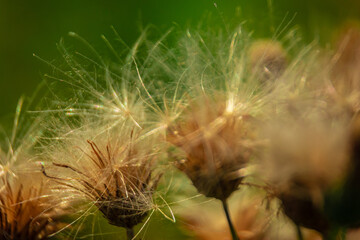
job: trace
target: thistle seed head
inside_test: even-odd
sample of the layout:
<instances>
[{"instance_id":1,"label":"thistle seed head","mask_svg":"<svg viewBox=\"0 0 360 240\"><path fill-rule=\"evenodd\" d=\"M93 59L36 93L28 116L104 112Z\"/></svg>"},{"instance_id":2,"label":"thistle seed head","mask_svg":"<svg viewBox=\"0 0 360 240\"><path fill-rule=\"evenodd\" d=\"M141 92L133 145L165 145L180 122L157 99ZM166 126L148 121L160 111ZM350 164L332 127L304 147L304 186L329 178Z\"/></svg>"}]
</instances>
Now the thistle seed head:
<instances>
[{"instance_id":1,"label":"thistle seed head","mask_svg":"<svg viewBox=\"0 0 360 240\"><path fill-rule=\"evenodd\" d=\"M15 176L7 175L0 176L0 239L34 240L47 239L53 234L60 230L64 225L60 218L65 214L64 207L56 201L56 199L50 192L48 182L40 174L32 173L33 174L23 175L25 174Z\"/></svg>"},{"instance_id":2,"label":"thistle seed head","mask_svg":"<svg viewBox=\"0 0 360 240\"><path fill-rule=\"evenodd\" d=\"M149 209L149 204L152 200L152 193L156 188L160 175L153 179L151 165L153 160L151 156L140 156L145 158L135 162L131 162L138 157L137 154L136 149L129 149L124 154L123 165L117 166L111 166L112 162L110 150L108 144L107 149L108 158L104 156L104 155L94 142L89 142L92 149L92 157L97 158L102 165L98 174L104 175L103 187L95 187L97 193L103 193L101 194L97 194L93 199L100 210L108 220L110 224L121 227L130 228L142 222L142 221L146 216ZM109 167L114 169L108 169Z\"/></svg>"},{"instance_id":3,"label":"thistle seed head","mask_svg":"<svg viewBox=\"0 0 360 240\"><path fill-rule=\"evenodd\" d=\"M152 197L161 175L152 176L155 154L150 143L146 141L140 141L139 133L135 134L133 130L124 135L117 137L104 138L101 140L87 141L88 145L85 149L77 149L76 156L80 158L76 160L76 165L63 162L53 162L54 167L63 173L60 175L49 174L43 170L44 174L65 186L67 189L74 190L83 198L93 201L94 203L103 214L110 224L121 227L130 228L138 224L147 216L147 212L152 209ZM64 174L67 178L63 178Z\"/></svg>"},{"instance_id":4,"label":"thistle seed head","mask_svg":"<svg viewBox=\"0 0 360 240\"><path fill-rule=\"evenodd\" d=\"M298 225L313 229L324 234L329 230L332 223L331 217L326 210L330 195L329 195L337 186L341 186L347 177L351 164L350 158L349 139L350 134L348 124L349 120L345 114L341 117L337 114L332 115L335 110L317 106L314 102L312 105L307 108L302 104L298 106L292 105L288 114L284 114L279 122L275 122L269 125L269 148L263 154L263 164L264 172L263 176L267 176L267 180L270 186L272 186L275 194L281 201L281 205L284 212L292 221Z\"/></svg>"},{"instance_id":5,"label":"thistle seed head","mask_svg":"<svg viewBox=\"0 0 360 240\"><path fill-rule=\"evenodd\" d=\"M206 96L203 96L198 99L191 101L184 111L180 119L169 127L167 133L167 141L180 148L185 154L185 160L177 161L177 167L189 177L198 191L208 197L214 197L218 199L224 200L229 197L232 192L236 190L243 178L239 172L249 161L253 148L254 131L253 126L253 119L245 113L240 113L237 108L236 104L228 103L223 99L219 98L212 99Z\"/></svg>"}]
</instances>

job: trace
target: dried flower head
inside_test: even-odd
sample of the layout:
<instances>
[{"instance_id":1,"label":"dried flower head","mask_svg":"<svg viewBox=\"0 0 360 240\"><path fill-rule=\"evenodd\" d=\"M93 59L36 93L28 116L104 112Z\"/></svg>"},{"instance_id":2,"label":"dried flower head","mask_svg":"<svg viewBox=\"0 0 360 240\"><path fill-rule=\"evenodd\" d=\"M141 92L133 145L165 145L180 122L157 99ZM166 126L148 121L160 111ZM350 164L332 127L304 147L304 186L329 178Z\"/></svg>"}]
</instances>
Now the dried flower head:
<instances>
[{"instance_id":1,"label":"dried flower head","mask_svg":"<svg viewBox=\"0 0 360 240\"><path fill-rule=\"evenodd\" d=\"M247 54L251 40L249 36L240 26L231 36L225 36L220 32L216 34L212 32L207 33L188 31L179 44L184 47L179 50L178 71L174 74L177 84L169 107L165 104L165 110L170 112L166 119L165 128L166 141L174 146L179 150L182 160L176 162L176 166L188 176L198 191L208 197L213 197L224 201L237 189L244 177L242 169L247 166L258 143L256 137L257 133L256 127L261 117L266 115L270 86L265 86L260 79L255 77L248 65L250 59Z\"/></svg>"},{"instance_id":2,"label":"dried flower head","mask_svg":"<svg viewBox=\"0 0 360 240\"><path fill-rule=\"evenodd\" d=\"M63 154L73 155L67 159L69 163L60 158L55 158L53 164L56 169L62 174L49 173L43 169L44 174L71 190L75 190L80 196L93 202L103 214L110 224L124 228L131 229L142 221L147 215L148 211L153 208L152 201L152 197L161 175L152 176L153 166L156 154L150 142L141 140L140 133L136 133L132 130L118 132L119 136L101 137L93 141L87 140L87 147L76 149L72 152L63 152ZM71 151L67 149L64 151Z\"/></svg>"},{"instance_id":3,"label":"dried flower head","mask_svg":"<svg viewBox=\"0 0 360 240\"><path fill-rule=\"evenodd\" d=\"M169 126L167 133L167 141L182 149L187 159L182 160L177 163L177 167L182 171L186 173L200 193L208 197L214 197L221 200L227 199L233 191L235 191L243 178L240 170L245 167L249 160L253 149L254 133L253 120L251 116L246 113L246 110L241 109L241 103L226 102L223 98L213 98L203 95L196 99L193 99L185 109L179 119Z\"/></svg>"},{"instance_id":4,"label":"dried flower head","mask_svg":"<svg viewBox=\"0 0 360 240\"><path fill-rule=\"evenodd\" d=\"M110 224L131 230L136 225L142 222L150 210L154 209L153 195L160 179L160 174L154 174L153 170L158 151L158 143L155 136L158 131L153 129L151 115L153 109L146 108L145 102L139 94L143 90L147 91L141 76L152 78L158 75L157 67L153 60L160 45L158 41L154 46L146 40L145 30L131 49L126 45L126 51L116 51L114 46L104 37L106 44L114 55L119 61L116 63L104 60L91 45L75 33L69 33L90 48L90 53L69 52L61 42L59 46L67 65L63 70L53 65L56 76L47 76L48 78L59 82L62 86L56 85L53 91L57 96L57 100L48 111L49 115L47 138L43 141L45 157L52 165L44 164L43 173L65 187L71 198L75 200L85 199L100 210Z\"/></svg>"},{"instance_id":5,"label":"dried flower head","mask_svg":"<svg viewBox=\"0 0 360 240\"><path fill-rule=\"evenodd\" d=\"M15 176L9 175L4 175L0 177L0 239L34 240L47 239L66 225L61 221L61 219L65 213L64 208L56 199L56 197L51 193L48 181L46 181L40 173L32 173L27 175L23 174Z\"/></svg>"},{"instance_id":6,"label":"dried flower head","mask_svg":"<svg viewBox=\"0 0 360 240\"><path fill-rule=\"evenodd\" d=\"M34 163L38 159L34 150L34 146L40 136L41 130L38 124L42 120L40 116L30 120L28 115L22 114L23 102L23 98L21 98L18 104L10 137L4 132L4 136L1 136L0 143L0 239L32 240L47 239L54 235L65 226L62 218L67 212L67 207L60 194L55 197L54 194L56 190L38 170L38 165Z\"/></svg>"},{"instance_id":7,"label":"dried flower head","mask_svg":"<svg viewBox=\"0 0 360 240\"><path fill-rule=\"evenodd\" d=\"M338 113L332 116L332 109L327 110L326 108L317 106L314 101L313 104L307 107L303 105L289 107L291 113L287 115L276 123L276 122L269 125L268 135L270 144L269 150L264 152L263 173L268 176L268 182L273 188L275 195L281 200L283 209L285 213L295 224L316 230L325 236L328 234L334 222L327 209L334 196L330 194L336 188L342 185L345 180L348 176L348 171L352 165L350 157L350 134L348 125L349 121L346 115L339 117Z\"/></svg>"}]
</instances>

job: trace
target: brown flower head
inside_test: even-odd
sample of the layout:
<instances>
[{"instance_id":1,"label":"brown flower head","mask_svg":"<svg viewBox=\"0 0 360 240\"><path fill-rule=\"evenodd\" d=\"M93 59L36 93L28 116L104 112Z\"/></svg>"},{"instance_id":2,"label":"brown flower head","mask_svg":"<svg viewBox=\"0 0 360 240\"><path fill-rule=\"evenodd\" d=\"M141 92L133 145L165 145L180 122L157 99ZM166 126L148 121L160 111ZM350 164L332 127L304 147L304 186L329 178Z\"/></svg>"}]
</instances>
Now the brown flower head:
<instances>
[{"instance_id":1,"label":"brown flower head","mask_svg":"<svg viewBox=\"0 0 360 240\"><path fill-rule=\"evenodd\" d=\"M73 189L83 197L94 202L94 203L103 214L110 224L129 229L138 224L147 216L147 212L153 208L152 201L152 196L160 178L160 175L152 176L155 154L152 150L152 145L148 142L140 141L139 136L131 131L120 137L111 137L106 140L87 141L88 145L86 149L82 148L73 153L75 158L80 157L75 164L68 164L64 162L53 162L53 165L64 174L68 174L68 178L60 177L53 174L48 174L44 169L44 174L70 189Z\"/></svg>"},{"instance_id":2,"label":"brown flower head","mask_svg":"<svg viewBox=\"0 0 360 240\"><path fill-rule=\"evenodd\" d=\"M15 176L6 174L0 177L0 239L33 240L47 239L53 234L60 230L64 225L61 221L61 217L65 214L64 209L50 192L48 183L41 174L37 173L27 174L28 175L23 174Z\"/></svg>"},{"instance_id":3,"label":"brown flower head","mask_svg":"<svg viewBox=\"0 0 360 240\"><path fill-rule=\"evenodd\" d=\"M221 200L228 198L232 192L236 190L243 178L240 170L248 163L252 152L254 135L253 120L242 107L240 103L235 103L231 101L224 101L224 98L219 97L212 99L207 96L203 96L192 100L183 112L179 120L172 124L167 131L167 141L183 150L187 158L177 162L177 167L189 177L198 191L208 197L214 197Z\"/></svg>"},{"instance_id":4,"label":"brown flower head","mask_svg":"<svg viewBox=\"0 0 360 240\"><path fill-rule=\"evenodd\" d=\"M341 119L337 113L332 116L332 110L313 105L307 107L301 103L297 106L292 105L288 114L286 114L279 120L269 125L268 135L270 144L268 151L264 151L263 175L268 177L268 182L273 188L275 195L281 200L281 204L284 212L295 224L316 230L323 234L327 234L333 223L326 209L329 202L330 193L336 186L340 186L347 177L350 162L349 155L349 145L348 118L344 115Z\"/></svg>"},{"instance_id":5,"label":"brown flower head","mask_svg":"<svg viewBox=\"0 0 360 240\"><path fill-rule=\"evenodd\" d=\"M0 145L0 239L33 240L47 239L59 232L66 226L62 220L63 216L68 213L68 207L60 192L55 198L56 189L39 171L39 166L33 161L38 159L35 154L34 147L38 142L42 130L38 124L43 120L41 116L30 119L27 115L22 113L24 99L21 98L18 103L14 120L14 124L10 135L1 130Z\"/></svg>"}]
</instances>

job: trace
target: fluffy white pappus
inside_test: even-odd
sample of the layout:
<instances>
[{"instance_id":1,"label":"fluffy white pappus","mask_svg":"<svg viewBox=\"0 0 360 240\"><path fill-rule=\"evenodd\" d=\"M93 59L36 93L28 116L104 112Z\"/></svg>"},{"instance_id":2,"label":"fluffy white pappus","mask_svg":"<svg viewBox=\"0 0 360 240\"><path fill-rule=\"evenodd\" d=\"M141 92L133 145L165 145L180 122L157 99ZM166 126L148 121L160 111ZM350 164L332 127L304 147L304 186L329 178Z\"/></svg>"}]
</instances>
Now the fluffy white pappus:
<instances>
[{"instance_id":1,"label":"fluffy white pappus","mask_svg":"<svg viewBox=\"0 0 360 240\"><path fill-rule=\"evenodd\" d=\"M236 190L243 178L243 170L251 161L258 147L264 144L264 139L259 139L257 135L258 127L277 113L284 98L282 94L289 96L299 84L297 80L303 79L304 75L291 75L290 70L300 72L305 66L298 61L307 54L302 52L293 61L287 55L287 51L281 46L281 42L274 40L255 41L241 26L231 34L218 32L214 33L204 33L188 30L178 43L176 47L177 59L175 67L168 67L174 70L174 86L168 90L173 92L170 97L165 96L161 105L154 103L153 107L159 114L159 128L164 129L164 139L171 144L179 148L184 153L174 157L182 160L177 162L178 168L186 173L200 192L208 196L225 199Z\"/></svg>"},{"instance_id":2,"label":"fluffy white pappus","mask_svg":"<svg viewBox=\"0 0 360 240\"><path fill-rule=\"evenodd\" d=\"M161 69L164 64L159 52L165 52L162 42L166 38L167 33L155 42L150 42L147 38L148 30L145 30L132 47L127 46L117 35L114 43L121 43L119 50L103 36L102 37L113 56L99 54L93 46L75 33L70 33L71 36L78 40L88 49L87 54L69 50L62 41L58 46L65 64L61 67L45 61L53 68L53 74L45 76L50 86L50 100L47 104L48 109L41 112L48 113L56 118L69 119L73 118L75 120L63 120L67 122L76 122L78 117L92 119L93 125L106 125L111 128L126 121L130 122L139 129L147 128L155 120L150 116L153 109L147 107L149 101L155 101L156 97L164 88L154 85L159 84L163 86L170 71L165 68Z\"/></svg>"},{"instance_id":3,"label":"fluffy white pappus","mask_svg":"<svg viewBox=\"0 0 360 240\"><path fill-rule=\"evenodd\" d=\"M171 123L176 122L183 112L194 100L202 97L210 99L214 96L221 96L226 112L236 112L242 115L249 115L263 119L268 119L282 109L282 104L290 99L309 94L314 90L313 83L310 79L316 78L317 72L313 63L319 54L315 42L302 48L295 30L289 31L289 33L280 39L275 38L271 39L255 39L251 33L246 32L245 27L241 25L231 33L219 31L208 32L188 30L184 35L169 52L173 53L171 60L167 62L166 68L172 71L170 83L164 91L162 102L148 101L159 114L158 118L160 127L166 129Z\"/></svg>"},{"instance_id":4,"label":"fluffy white pappus","mask_svg":"<svg viewBox=\"0 0 360 240\"><path fill-rule=\"evenodd\" d=\"M179 157L187 159L178 162L179 168L189 176L201 193L224 200L237 190L244 177L243 171L252 161L255 154L267 143L268 137L257 134L261 125L269 126L272 118L288 110L290 102L300 100L305 103L323 104L323 99L313 101L318 94L316 76L319 65L311 63L319 58L314 43L291 55L292 42L298 42L292 31L284 39L256 40L241 26L231 34L218 32L206 33L188 30L184 36L171 47L165 45L168 33L155 42L147 41L146 30L132 47L125 47L126 54L122 56L104 36L105 43L117 59L115 63L106 59L82 38L73 33L70 34L82 42L89 48L92 58L77 52L70 52L62 43L58 46L67 65L63 68L54 66L54 75L50 78L57 82L51 89L54 98L49 109L44 111L47 121L47 131L43 136L43 147L45 163L43 173L61 185L73 200L85 199L96 206L113 225L128 227L142 220L145 213L156 208L152 198L158 179L151 174L157 155L168 151L169 143L183 151ZM133 223L128 219L113 219L108 210L113 206L125 215L124 210L129 208L135 211L129 215L137 216ZM332 142L323 151L331 150Z\"/></svg>"}]
</instances>

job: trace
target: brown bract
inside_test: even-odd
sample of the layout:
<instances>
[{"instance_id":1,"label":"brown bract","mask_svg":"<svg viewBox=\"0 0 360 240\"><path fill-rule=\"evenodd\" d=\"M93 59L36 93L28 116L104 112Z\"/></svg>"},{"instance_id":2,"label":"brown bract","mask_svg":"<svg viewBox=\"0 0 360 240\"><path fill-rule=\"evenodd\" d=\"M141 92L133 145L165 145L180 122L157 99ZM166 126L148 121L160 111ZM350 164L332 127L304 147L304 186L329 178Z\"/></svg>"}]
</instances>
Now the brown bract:
<instances>
[{"instance_id":1,"label":"brown bract","mask_svg":"<svg viewBox=\"0 0 360 240\"><path fill-rule=\"evenodd\" d=\"M68 164L52 163L57 167L70 171L69 178L63 178L50 176L44 171L47 176L54 179L68 188L74 189L89 200L93 201L98 208L103 214L110 224L129 229L138 224L146 217L147 213L152 207L152 196L160 178L160 174L152 178L152 168L154 160L154 155L150 152L144 152L144 146L139 146L135 143L131 132L131 137L124 137L123 141L119 141L111 144L111 141L100 147L94 142L88 140L89 148L82 150L85 155L81 162L78 163L76 168Z\"/></svg>"},{"instance_id":2,"label":"brown bract","mask_svg":"<svg viewBox=\"0 0 360 240\"><path fill-rule=\"evenodd\" d=\"M177 167L189 177L198 191L208 197L214 197L221 200L228 198L232 192L236 190L243 178L240 171L248 162L252 152L252 141L254 137L254 133L252 125L252 117L237 110L237 106L232 102L228 102L222 97L212 99L206 96L201 96L200 98L192 100L186 108L179 119L167 129L167 141L180 148L185 153L186 159L177 162Z\"/></svg>"},{"instance_id":3,"label":"brown bract","mask_svg":"<svg viewBox=\"0 0 360 240\"><path fill-rule=\"evenodd\" d=\"M33 240L47 239L64 225L60 220L60 219L65 213L61 205L56 203L54 197L49 194L49 189L46 181L42 179L42 175L34 177L34 173L30 175L19 175L17 176L3 175L0 179L0 239Z\"/></svg>"}]
</instances>

